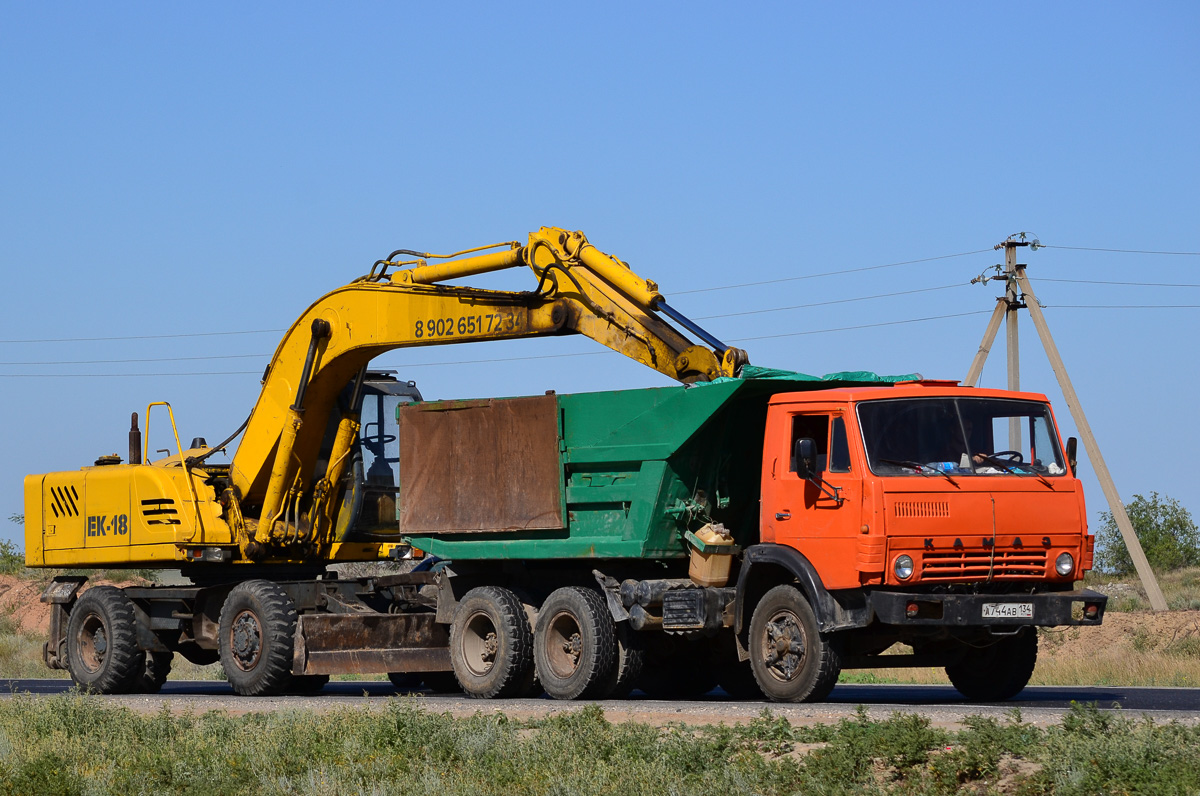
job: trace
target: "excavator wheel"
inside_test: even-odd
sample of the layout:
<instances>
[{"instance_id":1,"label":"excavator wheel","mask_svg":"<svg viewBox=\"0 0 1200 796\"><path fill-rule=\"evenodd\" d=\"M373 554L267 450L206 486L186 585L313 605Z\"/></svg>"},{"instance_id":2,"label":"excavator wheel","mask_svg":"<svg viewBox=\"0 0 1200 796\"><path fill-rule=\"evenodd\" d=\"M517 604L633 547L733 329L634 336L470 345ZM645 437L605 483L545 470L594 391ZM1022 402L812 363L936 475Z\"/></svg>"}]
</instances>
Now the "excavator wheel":
<instances>
[{"instance_id":1,"label":"excavator wheel","mask_svg":"<svg viewBox=\"0 0 1200 796\"><path fill-rule=\"evenodd\" d=\"M235 692L245 696L264 696L281 694L291 686L294 637L297 620L297 611L291 599L277 584L264 580L251 580L240 583L231 590L221 609L219 623L219 641L220 659L228 681Z\"/></svg>"},{"instance_id":2,"label":"excavator wheel","mask_svg":"<svg viewBox=\"0 0 1200 796\"><path fill-rule=\"evenodd\" d=\"M132 602L121 590L110 586L98 586L84 591L72 608L68 622L66 643L69 670L73 680L82 690L104 694L127 693L133 689L144 665L143 654L137 645L135 616Z\"/></svg>"}]
</instances>

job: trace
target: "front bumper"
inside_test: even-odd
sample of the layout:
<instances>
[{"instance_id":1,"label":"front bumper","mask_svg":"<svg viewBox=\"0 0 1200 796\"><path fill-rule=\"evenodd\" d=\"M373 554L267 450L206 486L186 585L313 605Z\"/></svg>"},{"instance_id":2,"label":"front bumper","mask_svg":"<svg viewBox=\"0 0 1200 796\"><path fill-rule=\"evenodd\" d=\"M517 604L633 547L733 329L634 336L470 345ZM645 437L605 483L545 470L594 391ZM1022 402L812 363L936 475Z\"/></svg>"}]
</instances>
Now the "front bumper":
<instances>
[{"instance_id":1,"label":"front bumper","mask_svg":"<svg viewBox=\"0 0 1200 796\"><path fill-rule=\"evenodd\" d=\"M933 594L876 590L869 593L868 600L876 618L886 625L935 625L961 627L1000 626L1027 626L1098 625L1102 623L1108 597L1090 590L1019 595L951 594ZM983 617L983 604L1019 605L1026 604L1032 605L1032 617L1007 616ZM1088 618L1085 607L1095 606L1094 618ZM910 616L910 608L916 605L916 616Z\"/></svg>"}]
</instances>

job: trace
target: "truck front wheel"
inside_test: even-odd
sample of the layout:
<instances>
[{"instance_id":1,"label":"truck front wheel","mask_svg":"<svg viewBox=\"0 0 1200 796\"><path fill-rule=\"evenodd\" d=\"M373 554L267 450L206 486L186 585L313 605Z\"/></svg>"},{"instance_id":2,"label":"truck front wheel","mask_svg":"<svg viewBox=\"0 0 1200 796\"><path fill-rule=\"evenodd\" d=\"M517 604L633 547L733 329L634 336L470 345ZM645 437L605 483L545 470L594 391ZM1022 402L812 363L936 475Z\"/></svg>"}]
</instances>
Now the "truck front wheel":
<instances>
[{"instance_id":1,"label":"truck front wheel","mask_svg":"<svg viewBox=\"0 0 1200 796\"><path fill-rule=\"evenodd\" d=\"M482 586L469 590L460 602L450 629L450 655L454 675L465 694L474 698L501 698L518 696L529 689L533 677L532 634L523 606L514 593L504 587ZM445 685L436 672L421 677L434 686Z\"/></svg>"},{"instance_id":2,"label":"truck front wheel","mask_svg":"<svg viewBox=\"0 0 1200 796\"><path fill-rule=\"evenodd\" d=\"M1027 684L1032 675L1037 660L1038 644L1036 629L1027 628L1018 635L1003 637L994 644L983 647L969 647L964 656L958 663L946 667L947 676L958 691L969 701L1004 701L1016 696Z\"/></svg>"},{"instance_id":3,"label":"truck front wheel","mask_svg":"<svg viewBox=\"0 0 1200 796\"><path fill-rule=\"evenodd\" d=\"M573 699L597 697L607 687L612 687L611 668L617 664L615 626L603 597L593 589L572 586L560 588L551 593L539 610L534 637L534 654L538 677L547 694L557 699Z\"/></svg>"},{"instance_id":4,"label":"truck front wheel","mask_svg":"<svg viewBox=\"0 0 1200 796\"><path fill-rule=\"evenodd\" d=\"M756 606L752 616L749 634L750 660L755 678L764 695L776 702L811 702L823 700L836 684L840 671L840 655L836 637L821 634L811 607L800 591L789 584L771 588Z\"/></svg>"},{"instance_id":5,"label":"truck front wheel","mask_svg":"<svg viewBox=\"0 0 1200 796\"><path fill-rule=\"evenodd\" d=\"M106 694L126 693L132 690L142 672L145 653L138 648L133 604L121 590L110 586L100 586L86 590L72 608L68 622L67 641L68 668L74 682L83 690Z\"/></svg>"},{"instance_id":6,"label":"truck front wheel","mask_svg":"<svg viewBox=\"0 0 1200 796\"><path fill-rule=\"evenodd\" d=\"M232 589L221 608L219 623L219 646L220 660L228 681L236 693L247 696L268 696L283 693L292 683L292 663L297 612L292 600L277 584L264 580L251 580L239 584Z\"/></svg>"}]
</instances>

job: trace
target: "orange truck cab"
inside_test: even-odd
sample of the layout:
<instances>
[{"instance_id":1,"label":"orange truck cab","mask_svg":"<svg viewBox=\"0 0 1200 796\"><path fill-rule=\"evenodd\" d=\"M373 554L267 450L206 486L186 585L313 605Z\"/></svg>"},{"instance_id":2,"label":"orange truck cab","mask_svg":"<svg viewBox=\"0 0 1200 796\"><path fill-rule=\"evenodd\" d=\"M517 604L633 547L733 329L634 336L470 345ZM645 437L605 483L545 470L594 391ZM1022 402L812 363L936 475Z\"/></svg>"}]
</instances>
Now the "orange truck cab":
<instances>
[{"instance_id":1,"label":"orange truck cab","mask_svg":"<svg viewBox=\"0 0 1200 796\"><path fill-rule=\"evenodd\" d=\"M775 395L769 403L762 458L760 543L747 547L739 575L738 600L746 609L758 605L776 584L799 582L835 667L944 665L958 689L969 697L1003 699L1015 694L1027 681L1036 658L1036 627L1101 623L1107 597L1074 587L1092 565L1094 537L1088 534L1083 490L1074 473L1074 439L1063 447L1051 407L1044 395L961 387L952 382L919 381L884 387L857 387ZM738 608L741 649L776 645L782 657L792 642L781 625L773 628L769 616L753 628ZM913 654L877 655L898 641L912 646Z\"/></svg>"}]
</instances>

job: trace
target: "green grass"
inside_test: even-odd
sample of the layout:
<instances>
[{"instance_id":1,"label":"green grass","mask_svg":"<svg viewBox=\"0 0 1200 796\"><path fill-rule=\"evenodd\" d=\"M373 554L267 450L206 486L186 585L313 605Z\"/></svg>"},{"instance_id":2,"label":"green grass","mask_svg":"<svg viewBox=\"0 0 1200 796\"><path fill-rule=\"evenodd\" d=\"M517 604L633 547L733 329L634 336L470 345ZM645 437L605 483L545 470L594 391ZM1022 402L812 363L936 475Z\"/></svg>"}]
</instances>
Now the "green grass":
<instances>
[{"instance_id":1,"label":"green grass","mask_svg":"<svg viewBox=\"0 0 1200 796\"><path fill-rule=\"evenodd\" d=\"M1085 575L1084 586L1107 594L1110 598L1106 610L1121 612L1148 611L1151 607L1143 587L1136 573L1120 577L1101 574L1093 571ZM1156 577L1170 610L1200 610L1200 568L1191 567L1177 570L1156 573Z\"/></svg>"},{"instance_id":2,"label":"green grass","mask_svg":"<svg viewBox=\"0 0 1200 796\"><path fill-rule=\"evenodd\" d=\"M975 716L957 733L935 728L924 717L898 713L885 720L869 720L864 712L836 724L799 727L767 712L748 725L696 727L609 723L597 706L532 722L514 721L495 711L462 718L426 712L413 700L395 699L378 708L229 716L221 713L141 715L82 695L35 698L20 695L0 701L0 793L79 794L140 793L235 794L605 794L861 794L1017 793L1021 794L1194 793L1200 790L1200 728L1136 721L1076 706L1059 725L1043 729L1023 722L1016 711L1003 721Z\"/></svg>"}]
</instances>

